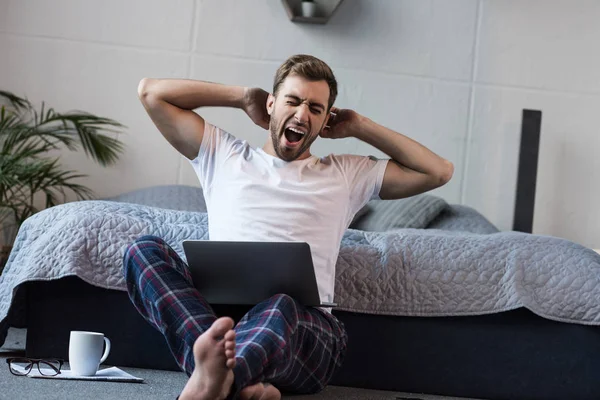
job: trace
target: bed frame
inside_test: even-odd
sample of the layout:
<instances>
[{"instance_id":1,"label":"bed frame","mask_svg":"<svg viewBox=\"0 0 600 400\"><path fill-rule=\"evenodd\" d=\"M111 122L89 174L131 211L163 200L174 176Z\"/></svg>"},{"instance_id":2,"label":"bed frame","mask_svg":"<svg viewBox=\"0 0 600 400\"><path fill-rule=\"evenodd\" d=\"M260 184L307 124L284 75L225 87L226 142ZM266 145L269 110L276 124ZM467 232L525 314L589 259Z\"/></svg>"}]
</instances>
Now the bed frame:
<instances>
[{"instance_id":1,"label":"bed frame","mask_svg":"<svg viewBox=\"0 0 600 400\"><path fill-rule=\"evenodd\" d=\"M513 311L482 316L458 317L400 317L340 312L333 312L345 324L349 337L349 345L344 364L332 381L332 385L485 399L530 400L600 399L600 328L555 322L539 317L524 308ZM75 277L47 282L33 282L26 284L28 331L26 349L28 358L61 357L68 360L69 330L101 331L112 340L112 350L106 364L111 365L170 370L178 369L162 335L148 324L136 311L125 292L104 289L92 286ZM217 313L240 317L244 310L239 309L221 310Z\"/></svg>"}]
</instances>

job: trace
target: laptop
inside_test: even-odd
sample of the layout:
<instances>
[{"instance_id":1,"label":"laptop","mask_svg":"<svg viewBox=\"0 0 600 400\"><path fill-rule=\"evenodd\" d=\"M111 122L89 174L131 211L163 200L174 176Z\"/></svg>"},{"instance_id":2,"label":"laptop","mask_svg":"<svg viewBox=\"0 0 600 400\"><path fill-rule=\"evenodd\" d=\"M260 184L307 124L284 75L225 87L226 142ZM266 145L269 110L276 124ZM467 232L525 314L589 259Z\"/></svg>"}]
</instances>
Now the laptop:
<instances>
[{"instance_id":1,"label":"laptop","mask_svg":"<svg viewBox=\"0 0 600 400\"><path fill-rule=\"evenodd\" d=\"M317 283L309 244L305 242L252 242L185 240L183 246L194 284L209 304L246 305L255 305L279 293L287 294L305 306L336 307L336 303L325 303L320 301Z\"/></svg>"}]
</instances>

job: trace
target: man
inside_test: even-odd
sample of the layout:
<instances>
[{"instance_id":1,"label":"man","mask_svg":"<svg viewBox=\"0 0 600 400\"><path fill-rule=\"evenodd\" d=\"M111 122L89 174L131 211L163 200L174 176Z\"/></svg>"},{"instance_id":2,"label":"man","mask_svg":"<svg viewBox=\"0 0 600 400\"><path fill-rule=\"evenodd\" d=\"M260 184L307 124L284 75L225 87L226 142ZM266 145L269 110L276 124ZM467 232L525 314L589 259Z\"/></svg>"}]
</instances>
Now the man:
<instances>
[{"instance_id":1,"label":"man","mask_svg":"<svg viewBox=\"0 0 600 400\"><path fill-rule=\"evenodd\" d=\"M332 107L338 90L332 70L322 61L309 55L296 55L285 61L276 73L272 95L258 88L245 88L198 81L142 79L138 90L141 101L153 121L169 143L190 160L199 178L206 199L211 240L252 241L301 241L310 243L321 301L333 301L336 262L342 237L356 212L372 198L397 199L428 191L447 183L453 174L453 165L416 142L350 110ZM280 390L299 393L314 393L323 389L343 360L347 338L343 325L326 309L305 307L286 295L277 295L255 306L235 325L230 317L217 318L212 309L193 286L187 266L162 239L146 235L133 243L125 253L124 268L131 299L142 315L164 334L177 362L190 378L181 394L180 399L220 399L228 397L247 399L280 399ZM210 124L192 110L208 106L225 106L243 109L255 124L269 130L270 135L262 149L255 148ZM335 155L319 158L310 154L310 147L319 136L332 139L355 137L372 145L390 156L391 161L353 155Z\"/></svg>"}]
</instances>

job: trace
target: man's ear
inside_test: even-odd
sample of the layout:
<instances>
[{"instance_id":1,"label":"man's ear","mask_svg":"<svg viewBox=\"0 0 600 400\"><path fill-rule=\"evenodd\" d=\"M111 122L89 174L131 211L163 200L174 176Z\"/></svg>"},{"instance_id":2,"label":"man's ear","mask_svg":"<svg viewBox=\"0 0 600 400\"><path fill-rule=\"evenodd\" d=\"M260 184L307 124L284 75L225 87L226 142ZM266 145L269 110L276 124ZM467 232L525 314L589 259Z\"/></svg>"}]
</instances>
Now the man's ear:
<instances>
[{"instance_id":1,"label":"man's ear","mask_svg":"<svg viewBox=\"0 0 600 400\"><path fill-rule=\"evenodd\" d=\"M333 122L333 118L332 113L333 107L330 107L328 111L327 110L327 114L323 127L328 126Z\"/></svg>"},{"instance_id":2,"label":"man's ear","mask_svg":"<svg viewBox=\"0 0 600 400\"><path fill-rule=\"evenodd\" d=\"M331 112L331 108L327 111L326 119L325 120L325 124L323 125L329 125L330 120L332 116Z\"/></svg>"},{"instance_id":3,"label":"man's ear","mask_svg":"<svg viewBox=\"0 0 600 400\"><path fill-rule=\"evenodd\" d=\"M275 98L273 94L269 93L266 105L268 114L271 115L273 111L274 107Z\"/></svg>"}]
</instances>

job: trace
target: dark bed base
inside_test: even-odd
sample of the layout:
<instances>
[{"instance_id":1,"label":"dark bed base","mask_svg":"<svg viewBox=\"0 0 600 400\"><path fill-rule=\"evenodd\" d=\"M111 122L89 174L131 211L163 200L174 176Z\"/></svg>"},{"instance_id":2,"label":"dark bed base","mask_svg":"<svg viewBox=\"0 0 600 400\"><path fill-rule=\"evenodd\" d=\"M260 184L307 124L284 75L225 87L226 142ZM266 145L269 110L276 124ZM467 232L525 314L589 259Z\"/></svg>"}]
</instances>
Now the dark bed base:
<instances>
[{"instance_id":1,"label":"dark bed base","mask_svg":"<svg viewBox=\"0 0 600 400\"><path fill-rule=\"evenodd\" d=\"M349 347L344 364L331 383L335 385L489 399L531 400L600 399L600 328L561 323L543 319L524 309L486 316L430 318L380 316L345 312L333 312L345 324L349 335ZM27 283L28 313L27 357L68 357L69 330L88 330L104 332L112 341L112 352L105 364L111 365L174 370L178 369L161 335L139 316L124 292L96 288L74 277L56 281Z\"/></svg>"}]
</instances>

